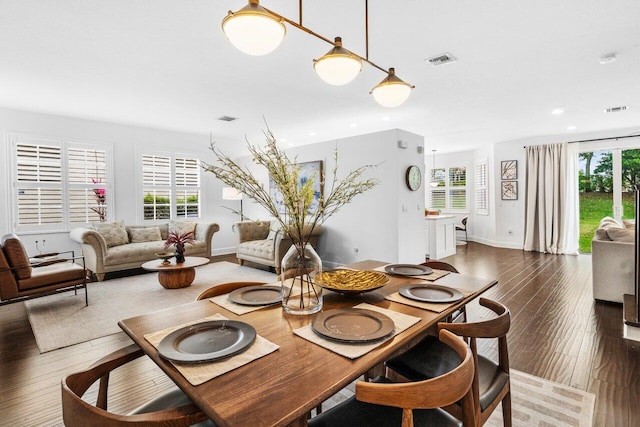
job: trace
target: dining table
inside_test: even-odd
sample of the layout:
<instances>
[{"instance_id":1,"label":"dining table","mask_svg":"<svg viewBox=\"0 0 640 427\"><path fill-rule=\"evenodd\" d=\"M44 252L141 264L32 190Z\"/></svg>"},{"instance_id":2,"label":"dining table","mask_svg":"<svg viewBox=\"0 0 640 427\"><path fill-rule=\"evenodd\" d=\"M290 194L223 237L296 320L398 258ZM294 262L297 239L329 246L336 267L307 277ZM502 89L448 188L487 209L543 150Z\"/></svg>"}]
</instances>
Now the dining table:
<instances>
[{"instance_id":1,"label":"dining table","mask_svg":"<svg viewBox=\"0 0 640 427\"><path fill-rule=\"evenodd\" d=\"M217 426L305 426L311 410L361 376L383 373L383 362L406 350L429 334L436 332L437 323L446 319L459 309L497 283L496 279L449 273L437 279L432 283L462 290L465 296L438 312L386 299L405 285L416 283L416 277L390 275L388 284L370 292L346 295L341 293L323 290L323 311L352 307L363 303L417 318L416 323L359 357L348 358L304 338L293 332L310 324L315 315L293 315L285 313L279 304L238 315L207 299L121 320L118 325ZM276 345L277 349L244 365L196 385L187 380L171 361L162 358L156 347L148 339L149 335L178 325L191 323L219 314L225 318L250 324L259 336ZM347 265L350 269L371 271L389 264L381 261L367 260Z\"/></svg>"}]
</instances>

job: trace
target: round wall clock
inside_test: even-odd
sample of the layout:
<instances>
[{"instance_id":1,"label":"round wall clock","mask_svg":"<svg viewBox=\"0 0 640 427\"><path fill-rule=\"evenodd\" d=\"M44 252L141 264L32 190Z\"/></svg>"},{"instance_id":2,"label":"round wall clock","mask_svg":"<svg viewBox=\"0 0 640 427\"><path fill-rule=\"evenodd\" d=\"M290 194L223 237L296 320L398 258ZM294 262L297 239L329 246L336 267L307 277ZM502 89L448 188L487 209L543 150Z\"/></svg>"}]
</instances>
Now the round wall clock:
<instances>
[{"instance_id":1,"label":"round wall clock","mask_svg":"<svg viewBox=\"0 0 640 427\"><path fill-rule=\"evenodd\" d=\"M415 165L407 167L406 174L406 183L408 188L413 191L416 191L421 187L422 175L419 167Z\"/></svg>"}]
</instances>

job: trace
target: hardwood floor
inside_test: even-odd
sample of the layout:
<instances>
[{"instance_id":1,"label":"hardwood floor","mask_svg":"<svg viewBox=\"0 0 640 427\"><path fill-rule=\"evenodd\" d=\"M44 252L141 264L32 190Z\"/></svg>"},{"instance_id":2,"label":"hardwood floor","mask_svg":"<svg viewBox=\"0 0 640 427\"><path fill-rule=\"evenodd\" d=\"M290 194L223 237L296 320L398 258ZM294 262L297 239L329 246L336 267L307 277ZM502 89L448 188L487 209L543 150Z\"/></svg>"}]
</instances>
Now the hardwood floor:
<instances>
[{"instance_id":1,"label":"hardwood floor","mask_svg":"<svg viewBox=\"0 0 640 427\"><path fill-rule=\"evenodd\" d=\"M490 247L471 242L465 246L457 246L457 255L444 260L455 265L461 273L498 278L499 284L484 295L505 303L512 312L512 325L509 337L511 368L595 393L597 398L594 426L632 427L640 425L640 344L622 340L622 308L618 305L593 302L591 288L591 256L556 256ZM129 343L129 339L121 333L40 355L22 303L0 307L0 426L62 426L60 402L60 380L64 375L84 368L102 356ZM110 410L118 412L128 411L171 386L171 381L148 359L142 358L112 376L112 394L109 404ZM486 313L476 302L468 310L471 320L486 317ZM495 356L496 349L487 343L482 343L482 353ZM233 255L213 259L235 261Z\"/></svg>"}]
</instances>

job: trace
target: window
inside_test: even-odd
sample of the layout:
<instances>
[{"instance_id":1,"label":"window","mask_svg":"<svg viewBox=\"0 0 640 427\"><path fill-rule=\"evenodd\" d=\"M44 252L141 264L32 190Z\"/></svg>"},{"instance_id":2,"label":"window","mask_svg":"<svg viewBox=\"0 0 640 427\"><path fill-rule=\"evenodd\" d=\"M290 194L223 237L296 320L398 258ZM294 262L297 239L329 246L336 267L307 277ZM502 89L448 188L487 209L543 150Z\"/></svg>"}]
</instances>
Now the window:
<instances>
[{"instance_id":1,"label":"window","mask_svg":"<svg viewBox=\"0 0 640 427\"><path fill-rule=\"evenodd\" d=\"M110 160L110 150L105 144L88 144L43 137L36 137L20 134L9 134L13 163L12 167L13 219L15 231L37 231L68 230L76 226L105 219L112 206L112 198L108 197L108 167Z\"/></svg>"},{"instance_id":2,"label":"window","mask_svg":"<svg viewBox=\"0 0 640 427\"><path fill-rule=\"evenodd\" d=\"M155 220L175 218L200 218L200 163L198 159L180 155L176 156L166 154L142 154L142 161L143 220Z\"/></svg>"},{"instance_id":3,"label":"window","mask_svg":"<svg viewBox=\"0 0 640 427\"><path fill-rule=\"evenodd\" d=\"M466 169L463 165L454 167L431 169L431 183L437 183L437 186L431 186L428 197L428 203L432 209L452 211L467 211Z\"/></svg>"},{"instance_id":4,"label":"window","mask_svg":"<svg viewBox=\"0 0 640 427\"><path fill-rule=\"evenodd\" d=\"M475 186L476 188L476 212L481 215L488 215L489 211L488 186L488 166L486 162L484 162L477 165L476 168Z\"/></svg>"}]
</instances>

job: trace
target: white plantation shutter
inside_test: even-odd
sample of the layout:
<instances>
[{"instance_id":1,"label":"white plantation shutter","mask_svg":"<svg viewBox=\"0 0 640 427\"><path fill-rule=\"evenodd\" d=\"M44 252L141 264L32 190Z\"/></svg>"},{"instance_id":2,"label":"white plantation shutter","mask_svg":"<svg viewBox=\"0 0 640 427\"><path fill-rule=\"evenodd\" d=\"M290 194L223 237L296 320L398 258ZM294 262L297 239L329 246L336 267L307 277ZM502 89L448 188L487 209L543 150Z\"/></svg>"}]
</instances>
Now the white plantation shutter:
<instances>
[{"instance_id":1,"label":"white plantation shutter","mask_svg":"<svg viewBox=\"0 0 640 427\"><path fill-rule=\"evenodd\" d=\"M476 212L481 215L489 215L488 183L488 166L486 162L477 165L476 168L475 184L476 188Z\"/></svg>"},{"instance_id":2,"label":"white plantation shutter","mask_svg":"<svg viewBox=\"0 0 640 427\"><path fill-rule=\"evenodd\" d=\"M142 162L143 207L144 220L169 219L171 216L171 158L167 156L151 155L142 155Z\"/></svg>"},{"instance_id":3,"label":"white plantation shutter","mask_svg":"<svg viewBox=\"0 0 640 427\"><path fill-rule=\"evenodd\" d=\"M448 193L449 195L449 209L456 210L467 210L466 179L466 167L453 167L449 169Z\"/></svg>"},{"instance_id":4,"label":"white plantation shutter","mask_svg":"<svg viewBox=\"0 0 640 427\"><path fill-rule=\"evenodd\" d=\"M95 186L88 177L95 176L101 180L101 185L106 191L107 179L108 151L104 145L74 143L53 138L37 137L16 133L8 133L8 138L11 143L13 163L12 172L14 195L14 212L13 219L15 231L67 230L81 223L86 223L99 220L98 215L90 208L96 205L93 189ZM105 204L105 212L109 204Z\"/></svg>"},{"instance_id":5,"label":"white plantation shutter","mask_svg":"<svg viewBox=\"0 0 640 427\"><path fill-rule=\"evenodd\" d=\"M200 209L200 165L198 160L178 157L175 161L176 213L177 218L199 217Z\"/></svg>"},{"instance_id":6,"label":"white plantation shutter","mask_svg":"<svg viewBox=\"0 0 640 427\"><path fill-rule=\"evenodd\" d=\"M456 167L440 168L432 169L430 172L431 181L439 182L437 187L430 187L428 194L427 205L432 209L452 211L466 211L468 207L466 166L458 166Z\"/></svg>"}]
</instances>

